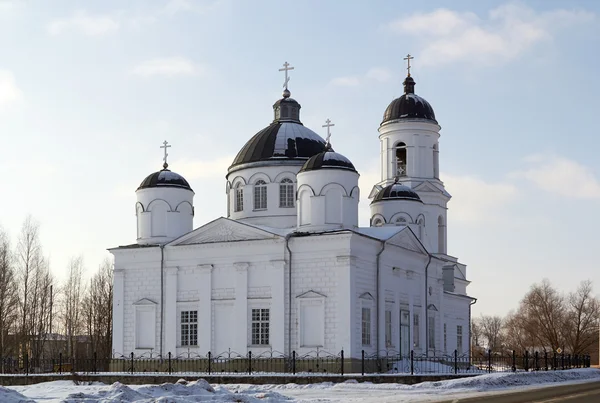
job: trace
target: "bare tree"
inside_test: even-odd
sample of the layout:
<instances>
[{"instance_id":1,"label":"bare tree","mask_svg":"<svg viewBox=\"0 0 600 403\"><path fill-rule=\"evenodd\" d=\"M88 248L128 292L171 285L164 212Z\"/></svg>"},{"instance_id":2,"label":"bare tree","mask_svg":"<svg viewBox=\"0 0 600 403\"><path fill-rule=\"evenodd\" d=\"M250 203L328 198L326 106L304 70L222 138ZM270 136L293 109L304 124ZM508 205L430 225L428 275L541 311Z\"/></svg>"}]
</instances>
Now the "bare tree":
<instances>
[{"instance_id":1,"label":"bare tree","mask_svg":"<svg viewBox=\"0 0 600 403\"><path fill-rule=\"evenodd\" d=\"M111 260L107 259L101 265L98 271L91 279L84 300L83 314L88 334L90 338L93 350L102 358L110 358L112 350L112 310L113 288L113 269Z\"/></svg>"},{"instance_id":2,"label":"bare tree","mask_svg":"<svg viewBox=\"0 0 600 403\"><path fill-rule=\"evenodd\" d=\"M481 335L486 341L487 345L487 349L491 350L495 352L500 352L502 348L503 338L503 320L500 316L496 316L484 315L482 314L478 321L480 327L480 331Z\"/></svg>"},{"instance_id":3,"label":"bare tree","mask_svg":"<svg viewBox=\"0 0 600 403\"><path fill-rule=\"evenodd\" d=\"M18 297L16 280L9 240L7 234L0 228L0 358L9 355L14 354L16 350L14 345L8 343L8 337L10 328L14 328L18 313Z\"/></svg>"},{"instance_id":4,"label":"bare tree","mask_svg":"<svg viewBox=\"0 0 600 403\"><path fill-rule=\"evenodd\" d=\"M564 329L566 311L564 298L551 284L548 279L544 279L541 284L534 284L522 300L519 310L524 321L523 325L528 333L536 338L536 346L543 351L555 351L560 347L564 347L564 338L562 333Z\"/></svg>"},{"instance_id":5,"label":"bare tree","mask_svg":"<svg viewBox=\"0 0 600 403\"><path fill-rule=\"evenodd\" d=\"M83 258L81 256L70 259L66 281L62 288L61 299L61 309L62 329L64 330L67 341L67 354L71 357L76 357L76 345L77 337L82 333L84 326L82 319L82 305L84 294L83 273L84 269L83 264Z\"/></svg>"},{"instance_id":6,"label":"bare tree","mask_svg":"<svg viewBox=\"0 0 600 403\"><path fill-rule=\"evenodd\" d=\"M589 279L581 282L577 290L568 295L565 322L565 339L567 350L573 354L581 354L588 353L591 347L598 344L598 335L600 308L600 302L594 297L592 283Z\"/></svg>"}]
</instances>

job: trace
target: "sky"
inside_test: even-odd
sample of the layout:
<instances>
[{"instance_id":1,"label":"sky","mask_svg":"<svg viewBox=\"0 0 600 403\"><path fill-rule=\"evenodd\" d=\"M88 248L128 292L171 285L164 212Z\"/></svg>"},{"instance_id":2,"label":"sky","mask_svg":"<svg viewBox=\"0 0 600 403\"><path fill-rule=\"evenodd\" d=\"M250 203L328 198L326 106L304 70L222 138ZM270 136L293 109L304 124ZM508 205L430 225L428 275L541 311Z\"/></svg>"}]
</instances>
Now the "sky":
<instances>
[{"instance_id":1,"label":"sky","mask_svg":"<svg viewBox=\"0 0 600 403\"><path fill-rule=\"evenodd\" d=\"M503 314L516 307L531 285L546 277L563 292L573 291L582 280L591 279L600 293L600 273L596 256L600 218L600 137L595 120L600 113L600 73L600 2L547 0L511 2L501 1L290 1L181 0L129 1L107 0L103 2L0 0L0 137L3 146L0 209L0 224L15 241L24 220L29 214L39 222L43 248L58 279L64 278L70 258L82 255L89 274L109 255L107 248L136 242L135 189L146 176L162 167L161 142L169 140L169 167L187 178L195 192L195 227L226 214L225 171L247 140L272 121L272 105L281 95L283 76L278 70L286 60L294 67L289 86L293 97L302 104L301 121L324 137L323 121L332 119L332 144L355 164L365 196L378 179L379 143L377 130L388 103L403 93L402 82L406 74L405 55L410 52L417 94L431 102L441 127L440 150L441 179L452 196L448 216L448 252L468 265L469 294L479 299L472 313ZM364 197L360 204L360 224L368 225L370 201Z\"/></svg>"}]
</instances>

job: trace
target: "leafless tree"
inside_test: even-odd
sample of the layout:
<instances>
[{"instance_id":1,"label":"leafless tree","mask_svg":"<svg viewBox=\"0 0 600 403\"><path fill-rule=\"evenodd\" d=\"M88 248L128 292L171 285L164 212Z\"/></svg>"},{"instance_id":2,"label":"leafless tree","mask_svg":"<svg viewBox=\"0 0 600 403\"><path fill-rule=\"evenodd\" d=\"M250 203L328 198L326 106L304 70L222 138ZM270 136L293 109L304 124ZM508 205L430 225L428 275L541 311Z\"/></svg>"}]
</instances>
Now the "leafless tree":
<instances>
[{"instance_id":1,"label":"leafless tree","mask_svg":"<svg viewBox=\"0 0 600 403\"><path fill-rule=\"evenodd\" d=\"M563 333L565 326L565 322L566 306L564 297L555 289L547 279L543 279L542 283L532 285L529 292L525 296L521 302L520 309L521 316L524 321L523 325L526 331L530 335L535 337L537 346L541 351L555 351L560 347L564 348L564 340Z\"/></svg>"},{"instance_id":2,"label":"leafless tree","mask_svg":"<svg viewBox=\"0 0 600 403\"><path fill-rule=\"evenodd\" d=\"M574 354L581 354L588 353L591 347L598 344L598 333L600 314L600 303L597 298L593 295L593 286L590 280L582 281L577 290L569 294L566 300L565 333L565 340L566 350Z\"/></svg>"},{"instance_id":3,"label":"leafless tree","mask_svg":"<svg viewBox=\"0 0 600 403\"><path fill-rule=\"evenodd\" d=\"M110 358L112 350L112 310L113 288L113 271L112 262L107 259L101 265L98 271L91 279L88 286L84 300L83 314L87 332L90 338L93 350L102 358Z\"/></svg>"},{"instance_id":4,"label":"leafless tree","mask_svg":"<svg viewBox=\"0 0 600 403\"><path fill-rule=\"evenodd\" d=\"M485 339L486 343L487 349L492 350L494 352L499 352L502 350L503 336L503 319L499 316L482 315L478 320L481 336Z\"/></svg>"},{"instance_id":5,"label":"leafless tree","mask_svg":"<svg viewBox=\"0 0 600 403\"><path fill-rule=\"evenodd\" d=\"M12 343L8 344L8 337L10 328L14 331L14 324L16 321L18 313L18 297L16 280L10 244L7 234L0 228L0 358L9 355L16 353L15 347Z\"/></svg>"},{"instance_id":6,"label":"leafless tree","mask_svg":"<svg viewBox=\"0 0 600 403\"><path fill-rule=\"evenodd\" d=\"M84 294L83 271L84 273L83 258L80 256L72 258L69 263L67 277L65 282L62 287L60 306L62 329L65 334L67 343L66 346L68 356L75 357L76 353L77 338L83 332L84 326L82 314L82 306Z\"/></svg>"}]
</instances>

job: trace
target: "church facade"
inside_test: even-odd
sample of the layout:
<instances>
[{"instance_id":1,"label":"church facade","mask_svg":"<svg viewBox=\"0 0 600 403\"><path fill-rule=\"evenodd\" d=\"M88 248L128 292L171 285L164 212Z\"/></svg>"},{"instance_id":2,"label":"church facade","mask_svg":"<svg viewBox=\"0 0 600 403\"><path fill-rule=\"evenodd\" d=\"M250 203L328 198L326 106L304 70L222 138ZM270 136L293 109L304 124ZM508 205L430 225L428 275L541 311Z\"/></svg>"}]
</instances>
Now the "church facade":
<instances>
[{"instance_id":1,"label":"church facade","mask_svg":"<svg viewBox=\"0 0 600 403\"><path fill-rule=\"evenodd\" d=\"M343 349L346 357L360 358L361 354L410 354L468 354L471 305L475 300L467 295L467 267L446 252L447 204L451 197L439 177L439 126L430 103L415 94L415 82L409 74L404 82L404 94L390 103L379 126L381 180L368 190L358 188L359 174L350 160L334 150L329 140L329 120L327 141L300 122L300 104L292 98L287 86L288 63L284 68L286 79L283 97L273 104L274 121L252 137L241 149L226 173L227 215L193 229L194 192L184 177L168 169L166 154L163 169L148 176L136 191L137 243L109 249L114 256L113 354L192 354L217 356L225 352L261 354L267 352L307 354L318 350L336 354ZM358 227L358 205L361 193L370 199L370 227Z\"/></svg>"}]
</instances>

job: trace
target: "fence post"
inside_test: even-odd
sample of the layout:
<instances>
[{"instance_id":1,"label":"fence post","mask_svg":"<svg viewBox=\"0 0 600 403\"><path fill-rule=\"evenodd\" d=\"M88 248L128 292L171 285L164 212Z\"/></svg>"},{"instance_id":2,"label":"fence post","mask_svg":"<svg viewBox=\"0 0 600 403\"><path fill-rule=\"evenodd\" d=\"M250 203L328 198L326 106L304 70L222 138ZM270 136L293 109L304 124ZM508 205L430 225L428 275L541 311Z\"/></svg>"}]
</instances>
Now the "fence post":
<instances>
[{"instance_id":1,"label":"fence post","mask_svg":"<svg viewBox=\"0 0 600 403\"><path fill-rule=\"evenodd\" d=\"M60 352L59 355L59 373L62 374L62 352Z\"/></svg>"},{"instance_id":2,"label":"fence post","mask_svg":"<svg viewBox=\"0 0 600 403\"><path fill-rule=\"evenodd\" d=\"M537 351L535 351L534 356L534 365L535 371L539 371L539 355Z\"/></svg>"},{"instance_id":3,"label":"fence post","mask_svg":"<svg viewBox=\"0 0 600 403\"><path fill-rule=\"evenodd\" d=\"M411 375L415 374L414 373L414 350L411 350L410 355L410 367Z\"/></svg>"},{"instance_id":4,"label":"fence post","mask_svg":"<svg viewBox=\"0 0 600 403\"><path fill-rule=\"evenodd\" d=\"M564 351L561 355L561 365L563 371L565 368L565 358Z\"/></svg>"},{"instance_id":5,"label":"fence post","mask_svg":"<svg viewBox=\"0 0 600 403\"><path fill-rule=\"evenodd\" d=\"M131 374L134 374L134 354L132 351L130 355L131 359Z\"/></svg>"},{"instance_id":6,"label":"fence post","mask_svg":"<svg viewBox=\"0 0 600 403\"><path fill-rule=\"evenodd\" d=\"M524 363L524 368L525 372L528 372L529 370L529 355L528 351L525 352Z\"/></svg>"},{"instance_id":7,"label":"fence post","mask_svg":"<svg viewBox=\"0 0 600 403\"><path fill-rule=\"evenodd\" d=\"M512 372L516 372L516 352L514 349L512 352Z\"/></svg>"},{"instance_id":8,"label":"fence post","mask_svg":"<svg viewBox=\"0 0 600 403\"><path fill-rule=\"evenodd\" d=\"M491 373L492 371L492 352L490 348L488 351L488 373Z\"/></svg>"},{"instance_id":9,"label":"fence post","mask_svg":"<svg viewBox=\"0 0 600 403\"><path fill-rule=\"evenodd\" d=\"M295 349L292 353L292 370L294 376L296 373L296 352Z\"/></svg>"},{"instance_id":10,"label":"fence post","mask_svg":"<svg viewBox=\"0 0 600 403\"><path fill-rule=\"evenodd\" d=\"M361 352L361 375L364 376L365 370L365 352L363 349Z\"/></svg>"},{"instance_id":11,"label":"fence post","mask_svg":"<svg viewBox=\"0 0 600 403\"><path fill-rule=\"evenodd\" d=\"M98 352L94 351L93 356L93 369L94 373L97 373L97 353Z\"/></svg>"},{"instance_id":12,"label":"fence post","mask_svg":"<svg viewBox=\"0 0 600 403\"><path fill-rule=\"evenodd\" d=\"M344 351L342 348L341 353L341 374L343 377L344 373Z\"/></svg>"},{"instance_id":13,"label":"fence post","mask_svg":"<svg viewBox=\"0 0 600 403\"><path fill-rule=\"evenodd\" d=\"M248 374L251 375L252 371L252 351L249 351L248 354Z\"/></svg>"},{"instance_id":14,"label":"fence post","mask_svg":"<svg viewBox=\"0 0 600 403\"><path fill-rule=\"evenodd\" d=\"M168 355L168 370L169 374L172 374L172 360L171 362L172 356L172 354L169 350Z\"/></svg>"},{"instance_id":15,"label":"fence post","mask_svg":"<svg viewBox=\"0 0 600 403\"><path fill-rule=\"evenodd\" d=\"M29 358L27 353L24 353L24 357L26 374L27 377L29 374Z\"/></svg>"},{"instance_id":16,"label":"fence post","mask_svg":"<svg viewBox=\"0 0 600 403\"><path fill-rule=\"evenodd\" d=\"M454 373L457 374L458 372L458 353L457 349L455 349L454 354Z\"/></svg>"},{"instance_id":17,"label":"fence post","mask_svg":"<svg viewBox=\"0 0 600 403\"><path fill-rule=\"evenodd\" d=\"M570 369L572 367L571 354L568 355L567 367Z\"/></svg>"},{"instance_id":18,"label":"fence post","mask_svg":"<svg viewBox=\"0 0 600 403\"><path fill-rule=\"evenodd\" d=\"M211 364L212 358L211 358L212 356L210 350L207 355L208 359L208 373L210 376L211 372Z\"/></svg>"},{"instance_id":19,"label":"fence post","mask_svg":"<svg viewBox=\"0 0 600 403\"><path fill-rule=\"evenodd\" d=\"M549 370L548 365L548 355L546 350L544 355L545 367L545 371L548 371Z\"/></svg>"}]
</instances>

